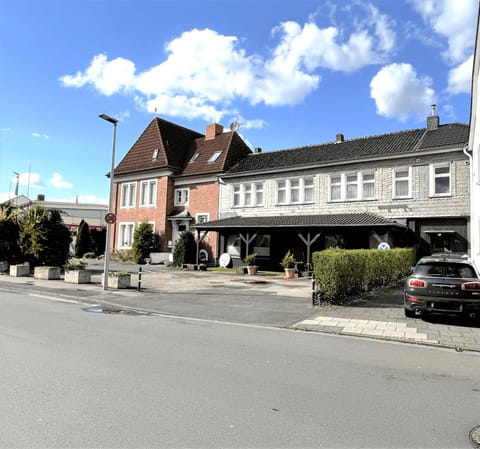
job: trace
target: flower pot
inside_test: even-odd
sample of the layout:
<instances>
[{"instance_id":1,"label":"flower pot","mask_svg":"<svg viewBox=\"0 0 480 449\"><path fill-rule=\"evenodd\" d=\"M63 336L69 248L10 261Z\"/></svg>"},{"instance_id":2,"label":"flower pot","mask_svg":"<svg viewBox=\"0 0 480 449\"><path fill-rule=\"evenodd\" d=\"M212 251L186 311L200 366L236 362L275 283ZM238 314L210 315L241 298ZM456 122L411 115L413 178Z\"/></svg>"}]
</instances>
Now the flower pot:
<instances>
[{"instance_id":1,"label":"flower pot","mask_svg":"<svg viewBox=\"0 0 480 449\"><path fill-rule=\"evenodd\" d=\"M294 278L295 274L295 268L284 268L286 277L287 279L291 279Z\"/></svg>"},{"instance_id":2,"label":"flower pot","mask_svg":"<svg viewBox=\"0 0 480 449\"><path fill-rule=\"evenodd\" d=\"M91 272L87 270L66 270L65 272L64 281L68 283L83 284L90 283L91 281Z\"/></svg>"},{"instance_id":3,"label":"flower pot","mask_svg":"<svg viewBox=\"0 0 480 449\"><path fill-rule=\"evenodd\" d=\"M13 277L28 277L30 274L30 268L28 264L21 264L19 265L11 265L10 268L9 275Z\"/></svg>"},{"instance_id":4,"label":"flower pot","mask_svg":"<svg viewBox=\"0 0 480 449\"><path fill-rule=\"evenodd\" d=\"M108 286L109 288L120 289L126 289L130 287L130 273L117 273L109 272L108 279ZM102 286L103 284L103 278L102 280Z\"/></svg>"},{"instance_id":5,"label":"flower pot","mask_svg":"<svg viewBox=\"0 0 480 449\"><path fill-rule=\"evenodd\" d=\"M250 275L255 275L257 274L258 266L247 265L247 273Z\"/></svg>"},{"instance_id":6,"label":"flower pot","mask_svg":"<svg viewBox=\"0 0 480 449\"><path fill-rule=\"evenodd\" d=\"M38 267L34 267L34 279L56 280L60 279L60 275L61 269L60 267L48 266L36 266Z\"/></svg>"}]
</instances>

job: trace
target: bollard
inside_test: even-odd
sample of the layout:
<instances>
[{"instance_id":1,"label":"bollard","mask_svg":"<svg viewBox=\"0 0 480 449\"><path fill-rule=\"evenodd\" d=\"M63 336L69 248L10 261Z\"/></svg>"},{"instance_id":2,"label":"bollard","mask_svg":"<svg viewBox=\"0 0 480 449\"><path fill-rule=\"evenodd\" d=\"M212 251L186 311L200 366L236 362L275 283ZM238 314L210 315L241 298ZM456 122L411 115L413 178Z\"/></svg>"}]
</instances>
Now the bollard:
<instances>
[{"instance_id":1,"label":"bollard","mask_svg":"<svg viewBox=\"0 0 480 449\"><path fill-rule=\"evenodd\" d=\"M138 282L137 291L141 291L141 280L142 272L142 268L140 265L138 273Z\"/></svg>"},{"instance_id":2,"label":"bollard","mask_svg":"<svg viewBox=\"0 0 480 449\"><path fill-rule=\"evenodd\" d=\"M315 278L313 272L312 275L312 305L317 305L316 295L315 288Z\"/></svg>"}]
</instances>

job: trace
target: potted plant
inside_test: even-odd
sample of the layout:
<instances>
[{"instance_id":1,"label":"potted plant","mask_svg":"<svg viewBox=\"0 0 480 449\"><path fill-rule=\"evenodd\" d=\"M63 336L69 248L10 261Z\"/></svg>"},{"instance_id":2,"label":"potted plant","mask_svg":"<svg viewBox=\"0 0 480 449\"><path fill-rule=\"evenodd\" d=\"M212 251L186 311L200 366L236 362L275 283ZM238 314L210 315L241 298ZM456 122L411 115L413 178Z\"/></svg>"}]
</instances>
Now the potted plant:
<instances>
[{"instance_id":1,"label":"potted plant","mask_svg":"<svg viewBox=\"0 0 480 449\"><path fill-rule=\"evenodd\" d=\"M252 253L247 255L244 261L247 267L247 271L249 275L254 275L257 273L258 267L256 264L256 259L257 255L256 253Z\"/></svg>"},{"instance_id":2,"label":"potted plant","mask_svg":"<svg viewBox=\"0 0 480 449\"><path fill-rule=\"evenodd\" d=\"M65 272L64 281L68 283L74 283L78 284L89 283L91 282L91 272L86 269L87 263L83 261L78 261L80 262L66 264L64 267Z\"/></svg>"},{"instance_id":3,"label":"potted plant","mask_svg":"<svg viewBox=\"0 0 480 449\"><path fill-rule=\"evenodd\" d=\"M286 254L284 256L281 263L285 271L286 277L289 278L293 278L295 274L295 263L296 261L294 256L289 249Z\"/></svg>"}]
</instances>

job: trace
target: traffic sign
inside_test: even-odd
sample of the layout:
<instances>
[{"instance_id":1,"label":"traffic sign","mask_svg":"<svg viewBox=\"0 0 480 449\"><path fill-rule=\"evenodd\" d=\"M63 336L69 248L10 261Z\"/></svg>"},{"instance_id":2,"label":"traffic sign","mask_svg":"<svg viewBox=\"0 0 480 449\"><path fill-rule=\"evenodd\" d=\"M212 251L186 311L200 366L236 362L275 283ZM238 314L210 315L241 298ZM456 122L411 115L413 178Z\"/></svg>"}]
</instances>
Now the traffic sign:
<instances>
[{"instance_id":1,"label":"traffic sign","mask_svg":"<svg viewBox=\"0 0 480 449\"><path fill-rule=\"evenodd\" d=\"M105 215L105 222L108 224L114 224L116 220L116 216L115 214L110 212Z\"/></svg>"}]
</instances>

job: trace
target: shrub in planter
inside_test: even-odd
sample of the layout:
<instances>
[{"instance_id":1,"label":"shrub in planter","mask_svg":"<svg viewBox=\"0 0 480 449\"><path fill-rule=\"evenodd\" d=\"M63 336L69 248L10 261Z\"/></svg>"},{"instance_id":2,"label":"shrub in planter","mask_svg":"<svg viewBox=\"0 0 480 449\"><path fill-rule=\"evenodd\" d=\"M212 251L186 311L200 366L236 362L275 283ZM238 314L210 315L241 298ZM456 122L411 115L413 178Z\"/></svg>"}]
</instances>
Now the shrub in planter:
<instances>
[{"instance_id":1,"label":"shrub in planter","mask_svg":"<svg viewBox=\"0 0 480 449\"><path fill-rule=\"evenodd\" d=\"M257 273L258 267L256 264L256 259L257 255L256 253L252 253L247 255L244 261L247 267L247 271L249 275L254 275Z\"/></svg>"},{"instance_id":2,"label":"shrub in planter","mask_svg":"<svg viewBox=\"0 0 480 449\"><path fill-rule=\"evenodd\" d=\"M295 263L296 261L294 256L289 249L286 254L284 256L282 260L281 264L285 271L286 277L290 279L294 277L295 273Z\"/></svg>"},{"instance_id":3,"label":"shrub in planter","mask_svg":"<svg viewBox=\"0 0 480 449\"><path fill-rule=\"evenodd\" d=\"M64 267L65 272L64 281L68 283L82 284L91 282L91 272L86 269L87 264L82 261L78 261L80 262L66 264Z\"/></svg>"}]
</instances>

